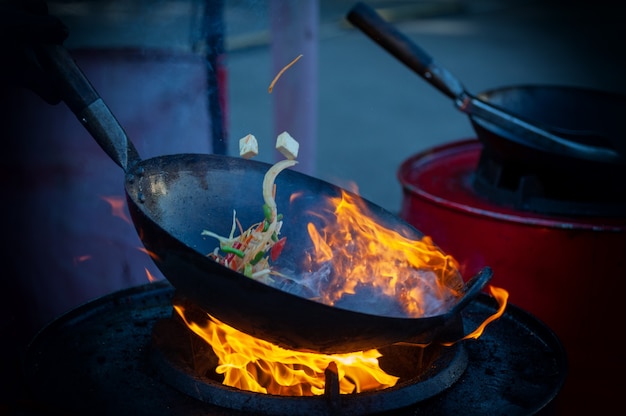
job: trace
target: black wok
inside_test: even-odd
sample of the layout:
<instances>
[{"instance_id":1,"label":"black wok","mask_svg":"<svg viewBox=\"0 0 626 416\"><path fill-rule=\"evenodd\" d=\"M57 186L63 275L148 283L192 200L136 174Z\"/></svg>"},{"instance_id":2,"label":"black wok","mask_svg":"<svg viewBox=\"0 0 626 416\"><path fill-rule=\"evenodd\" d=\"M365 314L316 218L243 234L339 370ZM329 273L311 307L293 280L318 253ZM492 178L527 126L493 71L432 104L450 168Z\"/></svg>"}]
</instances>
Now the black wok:
<instances>
[{"instance_id":1,"label":"black wok","mask_svg":"<svg viewBox=\"0 0 626 416\"><path fill-rule=\"evenodd\" d=\"M487 267L464 285L462 297L446 314L416 319L385 316L331 307L256 281L222 266L205 256L217 246L217 241L200 233L205 229L228 236L235 208L242 224L253 224L262 219L262 181L270 164L220 155L192 154L169 155L142 160L120 125L65 49L59 46L48 46L42 52L45 65L58 79L65 102L104 150L125 172L125 190L128 206L138 235L158 267L179 293L218 319L253 336L270 341L287 348L329 353L349 352L385 346L399 341L428 342L452 325L458 325L458 313L479 293L491 277L491 270ZM277 180L277 205L285 217L281 233L289 241L280 259L288 268L297 263L307 247L306 222L318 220L306 211L326 197L341 195L341 188L292 170L282 171ZM396 230L407 237L421 238L420 232L378 206L365 201L373 216L380 224ZM293 205L288 202L293 192L303 192Z\"/></svg>"},{"instance_id":2,"label":"black wok","mask_svg":"<svg viewBox=\"0 0 626 416\"><path fill-rule=\"evenodd\" d=\"M537 123L553 126L564 131L576 131L578 143L615 149L620 155L626 155L626 132L624 120L626 113L626 95L575 86L535 85L528 84L496 88L479 93L477 97L481 100ZM626 164L577 157L548 147L538 146L511 132L472 116L471 123L483 146L485 155L500 165L515 166L522 171L544 179L545 194L586 196L591 200L598 201L626 202L626 183L622 180L626 173ZM618 215L623 215L622 209Z\"/></svg>"}]
</instances>

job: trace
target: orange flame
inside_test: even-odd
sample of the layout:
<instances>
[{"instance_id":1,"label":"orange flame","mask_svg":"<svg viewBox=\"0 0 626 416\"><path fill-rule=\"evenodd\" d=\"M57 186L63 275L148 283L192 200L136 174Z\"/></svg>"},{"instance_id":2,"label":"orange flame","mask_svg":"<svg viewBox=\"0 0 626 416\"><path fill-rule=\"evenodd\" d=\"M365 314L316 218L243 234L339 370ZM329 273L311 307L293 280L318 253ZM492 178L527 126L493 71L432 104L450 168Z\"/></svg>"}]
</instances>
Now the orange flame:
<instances>
[{"instance_id":1,"label":"orange flame","mask_svg":"<svg viewBox=\"0 0 626 416\"><path fill-rule=\"evenodd\" d=\"M508 299L508 292L504 289L489 285L489 292L496 300L499 306L497 311L482 322L477 329L466 335L462 338L454 342L448 343L441 343L441 345L450 346L458 342L469 339L478 339L482 334L487 325L502 316L506 308L507 303Z\"/></svg>"},{"instance_id":2,"label":"orange flame","mask_svg":"<svg viewBox=\"0 0 626 416\"><path fill-rule=\"evenodd\" d=\"M373 289L383 297L398 302L404 315L410 317L423 317L446 312L451 303L458 299L463 283L455 259L443 253L427 235L417 241L405 237L398 232L381 226L370 216L364 201L343 191L342 196L328 199L333 215L319 216L324 222L324 227L319 231L313 223L308 223L308 232L314 246L307 263L307 269L319 269L325 263L331 263L332 274L321 295L321 302L334 306L345 295L353 295L361 288Z\"/></svg>"},{"instance_id":3,"label":"orange flame","mask_svg":"<svg viewBox=\"0 0 626 416\"><path fill-rule=\"evenodd\" d=\"M158 280L147 268L143 268L145 269L145 272L149 282L154 282Z\"/></svg>"},{"instance_id":4,"label":"orange flame","mask_svg":"<svg viewBox=\"0 0 626 416\"><path fill-rule=\"evenodd\" d=\"M130 218L126 215L125 206L125 201L123 197L119 196L101 196L101 199L107 202L111 207L112 211L112 215L120 218L130 224L131 222Z\"/></svg>"},{"instance_id":5,"label":"orange flame","mask_svg":"<svg viewBox=\"0 0 626 416\"><path fill-rule=\"evenodd\" d=\"M345 394L381 390L395 385L399 378L386 373L379 367L378 359L381 355L378 349L348 354L320 354L287 350L263 340L258 339L237 330L208 315L209 321L204 327L186 319L183 306L174 305L175 309L191 330L211 345L218 359L218 365L215 372L224 376L223 384L245 390L262 393L289 396L303 396L320 395L324 393L325 379L324 372L332 362L336 364L338 372L340 393Z\"/></svg>"},{"instance_id":6,"label":"orange flame","mask_svg":"<svg viewBox=\"0 0 626 416\"><path fill-rule=\"evenodd\" d=\"M461 296L464 285L455 259L443 253L428 236L415 240L379 225L370 214L364 201L343 191L340 197L327 199L330 214L326 215L320 211L312 212L314 216L322 220L324 225L318 228L312 221L306 225L313 246L312 250L305 254L305 270L314 274L321 269L332 272L323 275L327 282L317 292L324 303L331 305L340 305L344 298L355 294L364 288L368 295L375 294L374 304L378 303L379 295L401 306L403 316L420 317L444 313ZM173 306L189 328L211 346L219 361L215 371L224 377L223 384L245 390L269 394L299 396L324 394L325 370L337 366L340 393L345 394L381 390L395 385L400 378L388 374L380 368L378 359L383 355L376 349L346 354L322 354L288 350L241 332L208 315L207 323L201 325L186 318L184 308L178 304ZM508 296L506 290L490 286L490 291L500 305L498 311L488 318L472 333L457 341L479 337L487 325L503 314ZM375 314L379 311L367 311ZM442 344L449 346L455 343Z\"/></svg>"},{"instance_id":7,"label":"orange flame","mask_svg":"<svg viewBox=\"0 0 626 416\"><path fill-rule=\"evenodd\" d=\"M138 250L143 252L148 255L148 256L154 260L159 260L159 258L157 254L149 250L144 247L137 247Z\"/></svg>"},{"instance_id":8,"label":"orange flame","mask_svg":"<svg viewBox=\"0 0 626 416\"><path fill-rule=\"evenodd\" d=\"M76 256L73 258L73 262L75 266L76 265L79 263L81 263L89 260L92 259L93 256L88 254L89 255L84 255Z\"/></svg>"}]
</instances>

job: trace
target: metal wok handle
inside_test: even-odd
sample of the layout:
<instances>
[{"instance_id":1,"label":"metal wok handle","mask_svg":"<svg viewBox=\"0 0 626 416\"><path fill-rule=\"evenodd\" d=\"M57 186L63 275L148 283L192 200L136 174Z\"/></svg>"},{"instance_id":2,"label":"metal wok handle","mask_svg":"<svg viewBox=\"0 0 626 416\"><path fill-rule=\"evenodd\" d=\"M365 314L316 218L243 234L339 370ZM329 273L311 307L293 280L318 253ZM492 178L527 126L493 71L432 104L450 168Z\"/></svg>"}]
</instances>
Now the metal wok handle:
<instances>
[{"instance_id":1,"label":"metal wok handle","mask_svg":"<svg viewBox=\"0 0 626 416\"><path fill-rule=\"evenodd\" d=\"M541 148L563 153L574 157L608 163L626 163L626 158L612 149L582 144L569 138L575 139L585 135L577 132L566 134L554 134L546 128L519 118L499 108L478 99L467 92L461 82L446 69L438 65L430 55L414 43L405 35L383 19L375 10L363 3L357 3L347 15L347 20L353 24L386 50L454 101L457 109L471 116L499 127Z\"/></svg>"},{"instance_id":2,"label":"metal wok handle","mask_svg":"<svg viewBox=\"0 0 626 416\"><path fill-rule=\"evenodd\" d=\"M447 314L454 315L463 309L484 289L486 285L491 279L493 275L493 271L490 267L486 266L467 282L466 283L462 290L463 294L461 298Z\"/></svg>"},{"instance_id":3,"label":"metal wok handle","mask_svg":"<svg viewBox=\"0 0 626 416\"><path fill-rule=\"evenodd\" d=\"M109 157L127 172L130 167L140 161L138 152L115 117L65 48L59 45L43 45L38 51L39 57L45 69L56 78L63 100Z\"/></svg>"}]
</instances>

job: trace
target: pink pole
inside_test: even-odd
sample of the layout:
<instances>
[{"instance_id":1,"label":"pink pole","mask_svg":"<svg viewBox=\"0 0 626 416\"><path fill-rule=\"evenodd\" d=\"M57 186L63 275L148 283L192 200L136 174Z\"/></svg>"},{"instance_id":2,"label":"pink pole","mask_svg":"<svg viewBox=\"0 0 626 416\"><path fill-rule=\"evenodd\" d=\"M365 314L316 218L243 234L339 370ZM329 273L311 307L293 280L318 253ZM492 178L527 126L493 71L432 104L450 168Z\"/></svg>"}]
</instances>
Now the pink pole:
<instances>
[{"instance_id":1,"label":"pink pole","mask_svg":"<svg viewBox=\"0 0 626 416\"><path fill-rule=\"evenodd\" d=\"M299 55L304 55L293 66L286 70L273 87L274 127L275 136L286 131L299 142L298 164L294 168L301 172L314 176L315 172L316 154L318 101L317 97L318 67L319 0L270 0L270 17L272 68L273 76ZM279 160L285 157L276 152L275 159Z\"/></svg>"}]
</instances>

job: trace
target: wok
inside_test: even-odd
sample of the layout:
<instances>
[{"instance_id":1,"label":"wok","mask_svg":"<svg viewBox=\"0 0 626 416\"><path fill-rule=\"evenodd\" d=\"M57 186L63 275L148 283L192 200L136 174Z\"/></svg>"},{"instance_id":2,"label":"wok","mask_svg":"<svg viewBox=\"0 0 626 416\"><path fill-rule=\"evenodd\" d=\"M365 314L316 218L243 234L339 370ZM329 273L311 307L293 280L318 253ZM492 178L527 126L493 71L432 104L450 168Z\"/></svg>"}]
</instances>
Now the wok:
<instances>
[{"instance_id":1,"label":"wok","mask_svg":"<svg viewBox=\"0 0 626 416\"><path fill-rule=\"evenodd\" d=\"M558 211L556 206L549 206L556 213L576 213L580 215L596 215L601 212L605 215L624 216L623 208L626 201L626 182L622 179L626 174L626 164L576 157L557 150L534 145L507 130L491 125L480 119L471 117L471 124L483 146L482 157L496 165L509 167L530 177L541 178L543 196L572 201L589 202L577 211L573 205ZM526 84L491 89L478 94L479 99L505 109L530 120L580 133L577 142L613 148L621 155L626 155L626 134L623 116L626 112L626 95L573 86L539 85ZM475 177L475 188L482 185L482 172ZM601 137L593 133L602 132Z\"/></svg>"},{"instance_id":2,"label":"wok","mask_svg":"<svg viewBox=\"0 0 626 416\"><path fill-rule=\"evenodd\" d=\"M143 160L111 112L64 47L47 45L40 53L45 67L58 81L64 101L103 149L125 172L124 186L128 207L137 233L157 266L178 292L218 319L244 332L287 348L327 353L350 352L379 347L407 340L426 343L458 323L459 312L480 292L492 276L488 266L462 286L463 296L446 314L422 318L399 318L332 307L256 281L225 267L206 257L217 245L217 241L200 234L205 228L222 235L229 235L235 208L241 224L254 224L263 218L262 181L271 164L221 155L197 154L181 154L161 156ZM285 218L281 232L289 241L280 257L285 267L294 267L307 248L306 223L319 221L308 211L324 198L340 196L343 189L293 170L285 170L276 179L276 201ZM419 231L378 206L364 200L377 222L415 240L423 235ZM292 205L288 202L293 192L303 193Z\"/></svg>"},{"instance_id":3,"label":"wok","mask_svg":"<svg viewBox=\"0 0 626 416\"><path fill-rule=\"evenodd\" d=\"M540 169L560 169L566 165L570 173L586 171L596 178L606 179L606 173L620 171L626 174L626 130L622 119L626 109L626 96L580 88L529 85L491 90L475 96L466 91L461 82L422 49L380 16L371 8L363 3L357 3L346 16L348 20L386 50L454 101L456 107L468 115L475 131L486 148L505 163L511 162L538 165Z\"/></svg>"}]
</instances>

